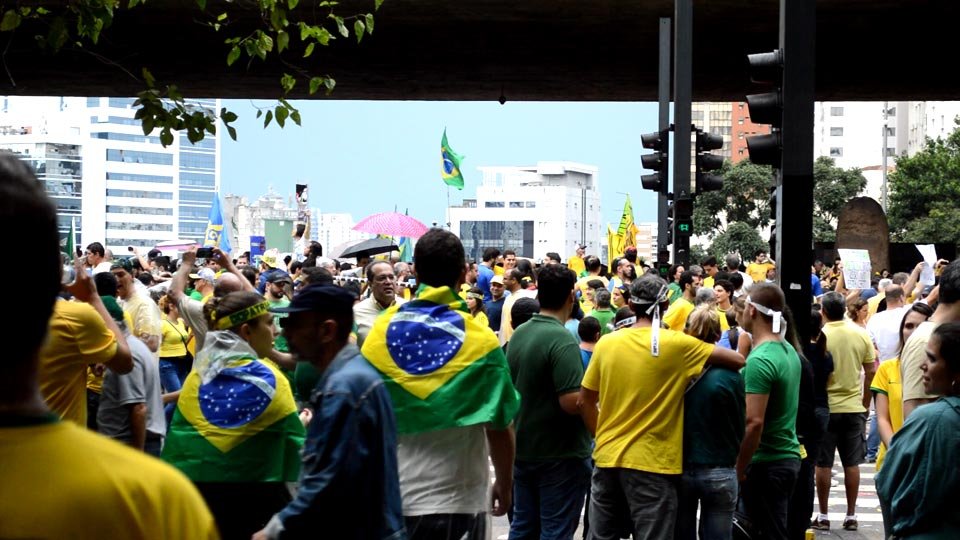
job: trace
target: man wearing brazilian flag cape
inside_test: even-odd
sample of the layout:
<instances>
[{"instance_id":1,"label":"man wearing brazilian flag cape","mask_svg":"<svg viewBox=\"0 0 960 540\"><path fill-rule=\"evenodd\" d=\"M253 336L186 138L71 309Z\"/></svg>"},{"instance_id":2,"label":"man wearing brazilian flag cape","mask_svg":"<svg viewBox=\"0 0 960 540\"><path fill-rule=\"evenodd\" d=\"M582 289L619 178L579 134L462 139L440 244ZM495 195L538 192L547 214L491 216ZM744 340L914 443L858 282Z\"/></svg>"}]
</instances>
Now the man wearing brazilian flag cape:
<instances>
[{"instance_id":1,"label":"man wearing brazilian flag cape","mask_svg":"<svg viewBox=\"0 0 960 540\"><path fill-rule=\"evenodd\" d=\"M487 514L504 515L512 501L512 466L516 447L512 422L519 409L519 396L511 381L509 368L495 334L487 327L475 321L455 291L465 278L465 251L459 239L448 231L433 228L417 241L414 256L419 287L414 300L388 309L377 319L362 348L362 354L381 374L393 402L397 425L399 478L404 519L409 538L486 538ZM492 460L496 478L490 496L488 457Z\"/></svg>"}]
</instances>

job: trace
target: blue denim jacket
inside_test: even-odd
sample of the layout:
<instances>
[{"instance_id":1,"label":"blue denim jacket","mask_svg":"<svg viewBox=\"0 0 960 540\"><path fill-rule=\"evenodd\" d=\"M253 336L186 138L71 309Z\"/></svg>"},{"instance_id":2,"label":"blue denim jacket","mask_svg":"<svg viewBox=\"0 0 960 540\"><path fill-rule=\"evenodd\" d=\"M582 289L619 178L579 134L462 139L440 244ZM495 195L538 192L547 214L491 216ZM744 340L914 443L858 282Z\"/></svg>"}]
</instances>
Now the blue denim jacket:
<instances>
[{"instance_id":1,"label":"blue denim jacket","mask_svg":"<svg viewBox=\"0 0 960 540\"><path fill-rule=\"evenodd\" d=\"M397 449L395 421L390 397L381 378L353 344L348 344L339 352L323 374L312 393L310 401L314 415L308 427L307 439L303 449L303 462L297 497L273 518L267 528L269 536L282 538L321 537L343 539L364 539L400 540L406 538L403 519L397 467Z\"/></svg>"}]
</instances>

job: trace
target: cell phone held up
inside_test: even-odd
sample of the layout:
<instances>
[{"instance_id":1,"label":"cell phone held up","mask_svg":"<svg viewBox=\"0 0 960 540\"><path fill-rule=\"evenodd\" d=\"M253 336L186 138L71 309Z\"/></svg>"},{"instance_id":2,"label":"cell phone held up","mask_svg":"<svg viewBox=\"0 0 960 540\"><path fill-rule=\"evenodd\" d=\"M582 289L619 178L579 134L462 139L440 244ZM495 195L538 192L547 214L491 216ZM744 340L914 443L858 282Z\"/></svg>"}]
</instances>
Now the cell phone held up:
<instances>
[{"instance_id":1,"label":"cell phone held up","mask_svg":"<svg viewBox=\"0 0 960 540\"><path fill-rule=\"evenodd\" d=\"M213 257L213 247L202 247L197 250L196 255L199 258L203 258L208 259Z\"/></svg>"}]
</instances>

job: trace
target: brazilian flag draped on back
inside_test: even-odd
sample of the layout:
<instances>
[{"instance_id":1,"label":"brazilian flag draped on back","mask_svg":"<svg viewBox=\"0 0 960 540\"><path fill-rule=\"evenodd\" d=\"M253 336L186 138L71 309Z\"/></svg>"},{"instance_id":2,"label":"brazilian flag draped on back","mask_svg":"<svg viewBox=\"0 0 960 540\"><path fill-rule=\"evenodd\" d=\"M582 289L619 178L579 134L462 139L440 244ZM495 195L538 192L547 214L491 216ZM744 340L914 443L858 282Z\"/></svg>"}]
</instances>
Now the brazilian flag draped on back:
<instances>
[{"instance_id":1,"label":"brazilian flag draped on back","mask_svg":"<svg viewBox=\"0 0 960 540\"><path fill-rule=\"evenodd\" d=\"M362 353L381 374L391 395L397 422L397 433L408 434L488 423L498 430L507 427L519 411L519 395L512 383L509 368L498 340L489 328L477 322L469 313L464 302L448 287L433 288L422 284L415 299L399 306L393 306L380 315L363 345Z\"/></svg>"},{"instance_id":2,"label":"brazilian flag draped on back","mask_svg":"<svg viewBox=\"0 0 960 540\"><path fill-rule=\"evenodd\" d=\"M444 182L449 186L455 187L461 191L464 187L464 179L460 170L460 162L464 158L451 149L447 141L446 130L444 130L441 145L441 175Z\"/></svg>"},{"instance_id":3,"label":"brazilian flag draped on back","mask_svg":"<svg viewBox=\"0 0 960 540\"><path fill-rule=\"evenodd\" d=\"M254 351L237 336L225 331L214 331L207 334L204 348L198 355L196 367L185 380L163 449L162 458L182 471L194 482L292 482L298 479L300 465L300 452L306 433L299 418L288 379L276 367L265 361L258 360Z\"/></svg>"}]
</instances>

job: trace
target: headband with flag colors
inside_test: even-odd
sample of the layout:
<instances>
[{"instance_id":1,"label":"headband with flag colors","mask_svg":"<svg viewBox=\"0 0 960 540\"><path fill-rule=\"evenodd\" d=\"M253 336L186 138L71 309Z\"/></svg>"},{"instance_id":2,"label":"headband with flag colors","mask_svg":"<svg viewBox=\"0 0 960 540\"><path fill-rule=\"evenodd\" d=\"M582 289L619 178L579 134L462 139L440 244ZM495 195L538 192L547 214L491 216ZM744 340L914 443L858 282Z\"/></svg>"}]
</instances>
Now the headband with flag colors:
<instances>
[{"instance_id":1,"label":"headband with flag colors","mask_svg":"<svg viewBox=\"0 0 960 540\"><path fill-rule=\"evenodd\" d=\"M268 313L270 308L270 302L264 301L229 315L217 319L214 325L217 330L224 330L235 327Z\"/></svg>"},{"instance_id":2,"label":"headband with flag colors","mask_svg":"<svg viewBox=\"0 0 960 540\"><path fill-rule=\"evenodd\" d=\"M402 305L389 308L378 318L363 345L362 354L380 373L391 396L396 416L398 433L407 434L489 423L495 429L502 429L509 425L519 411L519 396L512 383L509 369L498 339L489 328L471 317L464 302L448 287L433 288L423 285L417 292L416 298Z\"/></svg>"},{"instance_id":3,"label":"headband with flag colors","mask_svg":"<svg viewBox=\"0 0 960 540\"><path fill-rule=\"evenodd\" d=\"M441 177L446 184L461 190L464 188L464 180L460 168L460 162L464 158L452 150L449 145L447 139L446 130L444 130L441 145Z\"/></svg>"}]
</instances>

